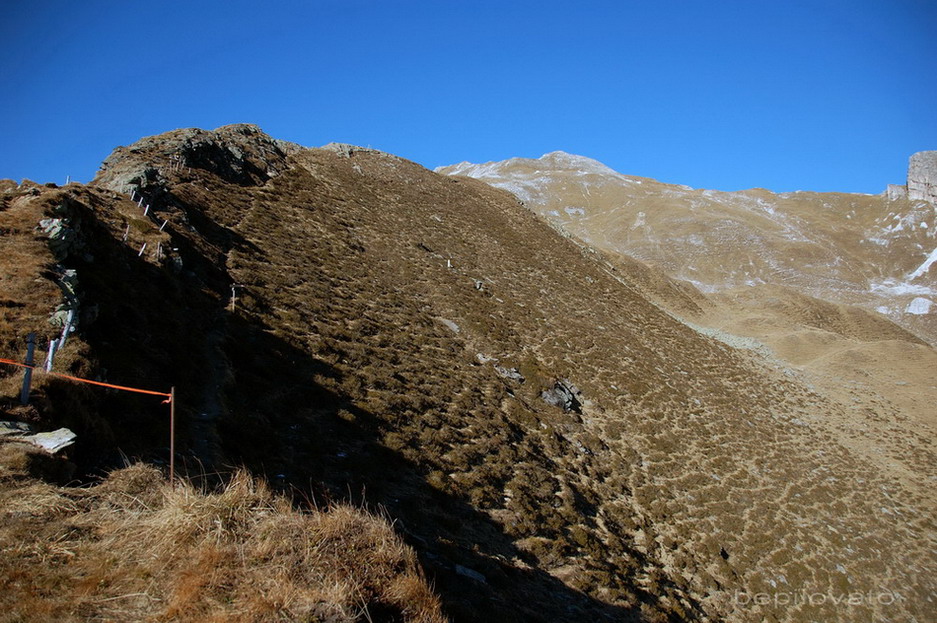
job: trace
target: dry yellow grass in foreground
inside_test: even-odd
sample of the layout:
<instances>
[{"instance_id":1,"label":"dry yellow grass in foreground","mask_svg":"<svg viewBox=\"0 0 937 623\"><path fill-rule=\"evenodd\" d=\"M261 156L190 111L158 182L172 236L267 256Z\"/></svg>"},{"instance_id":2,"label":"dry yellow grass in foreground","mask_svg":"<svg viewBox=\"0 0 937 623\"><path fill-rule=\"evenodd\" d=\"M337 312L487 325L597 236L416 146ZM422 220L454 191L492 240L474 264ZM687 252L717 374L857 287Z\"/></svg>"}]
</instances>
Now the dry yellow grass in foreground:
<instances>
[{"instance_id":1,"label":"dry yellow grass in foreground","mask_svg":"<svg viewBox=\"0 0 937 623\"><path fill-rule=\"evenodd\" d=\"M155 468L138 465L114 472L101 484L89 489L63 489L28 476L26 470L35 458L18 445L4 444L0 449L0 621L94 620L147 621L258 621L281 620L326 621L444 621L437 598L428 586L413 553L384 520L348 506L336 506L323 511L299 512L244 472L235 473L224 488L216 492L201 492L186 482L171 488Z\"/></svg>"}]
</instances>

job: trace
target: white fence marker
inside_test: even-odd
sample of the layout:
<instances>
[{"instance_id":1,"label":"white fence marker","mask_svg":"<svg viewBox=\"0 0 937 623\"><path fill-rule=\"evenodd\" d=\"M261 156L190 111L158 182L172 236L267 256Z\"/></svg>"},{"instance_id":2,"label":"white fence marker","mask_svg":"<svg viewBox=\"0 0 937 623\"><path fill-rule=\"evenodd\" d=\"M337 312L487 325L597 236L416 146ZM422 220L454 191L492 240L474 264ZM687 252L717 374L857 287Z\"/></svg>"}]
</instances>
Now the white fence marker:
<instances>
[{"instance_id":1,"label":"white fence marker","mask_svg":"<svg viewBox=\"0 0 937 623\"><path fill-rule=\"evenodd\" d=\"M47 372L51 372L53 367L53 362L56 352L58 345L58 339L52 339L49 343L45 365L45 369Z\"/></svg>"},{"instance_id":2,"label":"white fence marker","mask_svg":"<svg viewBox=\"0 0 937 623\"><path fill-rule=\"evenodd\" d=\"M74 309L70 309L67 315L65 323L63 326L61 337L59 338L57 350L61 350L61 348L65 346L66 339L72 329L72 325L74 320L75 311Z\"/></svg>"}]
</instances>

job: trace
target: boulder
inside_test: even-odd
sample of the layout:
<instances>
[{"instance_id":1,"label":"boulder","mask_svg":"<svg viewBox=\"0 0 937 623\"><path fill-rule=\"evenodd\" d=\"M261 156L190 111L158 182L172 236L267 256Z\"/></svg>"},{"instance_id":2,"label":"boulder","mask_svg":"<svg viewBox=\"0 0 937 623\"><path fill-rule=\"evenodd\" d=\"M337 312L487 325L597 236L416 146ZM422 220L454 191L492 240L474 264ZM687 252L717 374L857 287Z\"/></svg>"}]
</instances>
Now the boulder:
<instances>
[{"instance_id":1,"label":"boulder","mask_svg":"<svg viewBox=\"0 0 937 623\"><path fill-rule=\"evenodd\" d=\"M61 428L55 431L39 433L21 438L21 440L30 443L43 449L52 454L54 454L65 448L70 446L75 443L76 435L70 430L66 428Z\"/></svg>"}]
</instances>

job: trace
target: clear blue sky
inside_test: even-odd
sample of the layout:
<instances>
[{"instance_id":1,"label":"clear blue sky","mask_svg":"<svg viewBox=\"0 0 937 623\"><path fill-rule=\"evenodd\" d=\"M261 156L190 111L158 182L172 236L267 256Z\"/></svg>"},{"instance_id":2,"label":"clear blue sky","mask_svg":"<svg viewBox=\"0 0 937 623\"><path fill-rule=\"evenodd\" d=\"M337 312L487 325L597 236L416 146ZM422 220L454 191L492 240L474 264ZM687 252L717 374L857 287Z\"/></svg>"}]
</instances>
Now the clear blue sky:
<instances>
[{"instance_id":1,"label":"clear blue sky","mask_svg":"<svg viewBox=\"0 0 937 623\"><path fill-rule=\"evenodd\" d=\"M910 153L937 147L937 3L932 0L775 1L739 0L580 1L320 0L142 2L134 0L6 2L0 28L0 178L64 182L66 175L86 182L114 147L178 127L212 128L234 122L254 122L273 136L313 146L333 141L370 145L431 167L463 161L481 162L562 150L595 158L622 172L698 187L732 190L759 186L778 191L802 189L878 193L889 183L903 183Z\"/></svg>"}]
</instances>

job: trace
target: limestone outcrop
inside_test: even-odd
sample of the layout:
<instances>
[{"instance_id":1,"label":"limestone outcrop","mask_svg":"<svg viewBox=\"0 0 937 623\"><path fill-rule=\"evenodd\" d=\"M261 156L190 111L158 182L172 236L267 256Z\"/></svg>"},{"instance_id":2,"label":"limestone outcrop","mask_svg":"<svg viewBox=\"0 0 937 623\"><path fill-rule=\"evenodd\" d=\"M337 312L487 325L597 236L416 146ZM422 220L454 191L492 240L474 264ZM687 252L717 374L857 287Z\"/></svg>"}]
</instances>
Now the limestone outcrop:
<instances>
[{"instance_id":1,"label":"limestone outcrop","mask_svg":"<svg viewBox=\"0 0 937 623\"><path fill-rule=\"evenodd\" d=\"M922 200L937 203L937 151L922 151L914 154L910 157L907 181L907 197L912 200Z\"/></svg>"},{"instance_id":2,"label":"limestone outcrop","mask_svg":"<svg viewBox=\"0 0 937 623\"><path fill-rule=\"evenodd\" d=\"M888 184L885 193L887 200L892 201L903 199L907 199L908 194L906 185Z\"/></svg>"}]
</instances>

